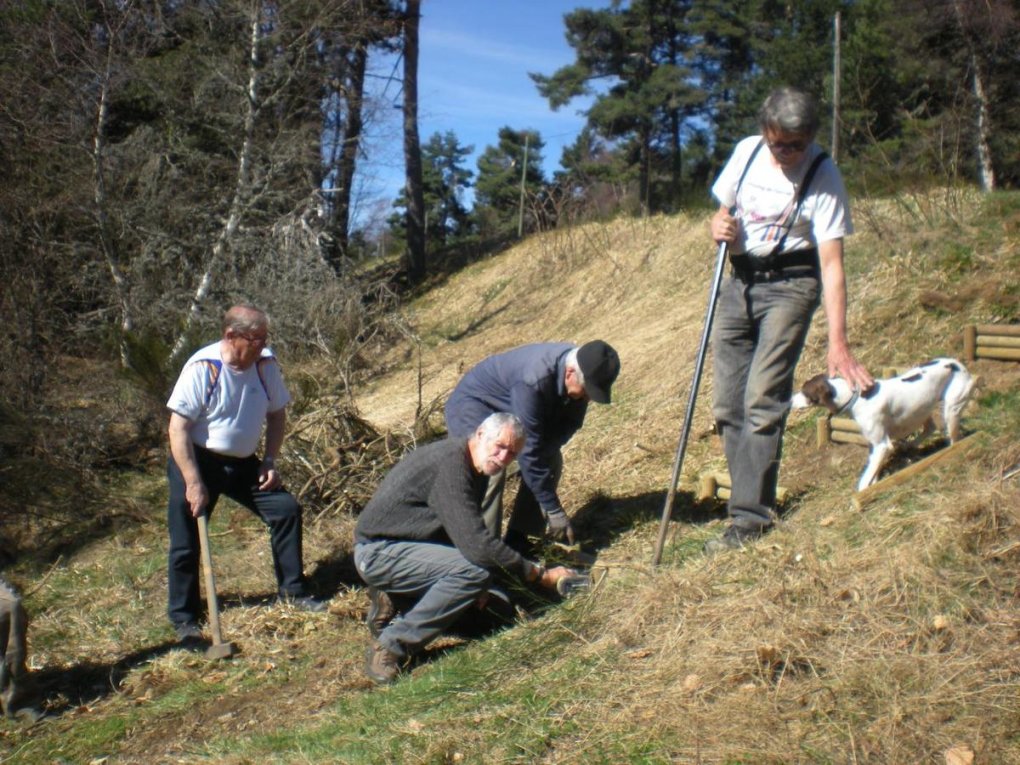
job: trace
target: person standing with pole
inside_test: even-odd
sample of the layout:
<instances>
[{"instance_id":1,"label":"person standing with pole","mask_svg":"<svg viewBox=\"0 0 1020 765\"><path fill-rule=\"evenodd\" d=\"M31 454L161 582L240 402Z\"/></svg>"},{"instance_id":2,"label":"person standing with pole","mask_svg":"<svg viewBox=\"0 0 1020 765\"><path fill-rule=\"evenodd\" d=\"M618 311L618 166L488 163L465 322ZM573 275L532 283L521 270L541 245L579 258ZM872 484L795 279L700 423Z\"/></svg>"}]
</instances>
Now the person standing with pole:
<instances>
[{"instance_id":1,"label":"person standing with pole","mask_svg":"<svg viewBox=\"0 0 1020 765\"><path fill-rule=\"evenodd\" d=\"M253 306L238 305L228 309L223 318L221 339L197 351L186 363L169 398L168 525L170 539L168 561L168 614L180 642L189 643L200 639L199 541L198 516L211 514L222 493L254 512L267 526L280 599L304 611L324 612L326 605L308 594L302 559L302 510L296 498L284 489L281 475L275 462L285 438L286 406L291 400L276 357L268 347L269 320L264 311ZM265 426L263 456L255 455Z\"/></svg>"},{"instance_id":2,"label":"person standing with pole","mask_svg":"<svg viewBox=\"0 0 1020 765\"><path fill-rule=\"evenodd\" d=\"M803 90L782 86L768 95L759 113L761 135L741 140L711 190L721 206L710 221L713 240L728 247L732 274L722 282L712 340L714 362L713 413L728 462L732 487L728 508L730 524L721 537L706 542L706 553L738 548L768 532L775 520L775 499L783 437L795 371L815 310L823 303L828 326L827 374L841 377L862 391L870 388L874 379L851 351L846 333L846 291L843 239L852 232L848 195L837 167L814 142L819 125L817 101Z\"/></svg>"}]
</instances>

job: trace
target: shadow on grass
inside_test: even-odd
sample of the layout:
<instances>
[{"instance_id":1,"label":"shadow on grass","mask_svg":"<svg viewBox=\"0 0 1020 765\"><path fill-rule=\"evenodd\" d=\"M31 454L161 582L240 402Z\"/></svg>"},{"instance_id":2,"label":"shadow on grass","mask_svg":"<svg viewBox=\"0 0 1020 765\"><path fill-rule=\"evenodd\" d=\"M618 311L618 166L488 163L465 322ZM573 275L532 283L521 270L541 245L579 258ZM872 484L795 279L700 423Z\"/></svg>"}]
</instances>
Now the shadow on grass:
<instances>
[{"instance_id":1,"label":"shadow on grass","mask_svg":"<svg viewBox=\"0 0 1020 765\"><path fill-rule=\"evenodd\" d=\"M877 477L876 481L889 477L914 463L943 450L950 446L949 439L941 435L936 435L917 442L908 442L898 445L892 456L888 459ZM961 435L961 439L971 435L973 431L965 430ZM863 471L865 462L861 462Z\"/></svg>"},{"instance_id":2,"label":"shadow on grass","mask_svg":"<svg viewBox=\"0 0 1020 765\"><path fill-rule=\"evenodd\" d=\"M308 584L312 594L322 598L330 598L337 594L341 589L364 586L354 564L353 553L349 548L335 551L331 556L318 560L308 577Z\"/></svg>"},{"instance_id":3,"label":"shadow on grass","mask_svg":"<svg viewBox=\"0 0 1020 765\"><path fill-rule=\"evenodd\" d=\"M611 497L600 494L595 496L574 515L572 521L583 551L594 555L600 550L610 546L621 536L637 525L653 521L660 521L664 510L667 497L667 492L647 492L631 496ZM672 521L700 525L726 517L725 504L714 500L700 501L689 491L678 491L675 495L670 517Z\"/></svg>"},{"instance_id":4,"label":"shadow on grass","mask_svg":"<svg viewBox=\"0 0 1020 765\"><path fill-rule=\"evenodd\" d=\"M509 306L505 305L497 309L479 317L470 322L464 329L458 332L448 335L447 339L452 342L457 342L469 336L477 333L484 325L504 312Z\"/></svg>"},{"instance_id":5,"label":"shadow on grass","mask_svg":"<svg viewBox=\"0 0 1020 765\"><path fill-rule=\"evenodd\" d=\"M45 706L48 716L58 716L68 711L93 704L109 696L120 692L121 684L130 671L173 650L204 650L210 644L197 640L187 648L175 640L132 652L113 662L94 662L84 661L70 667L48 667L30 672L30 676L36 702Z\"/></svg>"},{"instance_id":6,"label":"shadow on grass","mask_svg":"<svg viewBox=\"0 0 1020 765\"><path fill-rule=\"evenodd\" d=\"M362 587L364 584L357 573L351 551L339 550L333 554L316 562L306 578L309 594L317 599L329 600L342 590ZM226 592L219 594L219 603L221 608L272 606L279 600L276 592L249 594Z\"/></svg>"}]
</instances>

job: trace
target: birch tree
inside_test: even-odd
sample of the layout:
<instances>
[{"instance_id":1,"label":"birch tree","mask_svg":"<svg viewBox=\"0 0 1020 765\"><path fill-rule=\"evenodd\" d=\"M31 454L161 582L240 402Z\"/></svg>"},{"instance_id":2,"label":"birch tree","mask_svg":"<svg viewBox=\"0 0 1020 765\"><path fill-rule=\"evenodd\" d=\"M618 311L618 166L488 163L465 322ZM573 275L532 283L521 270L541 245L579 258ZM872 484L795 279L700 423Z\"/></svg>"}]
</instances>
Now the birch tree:
<instances>
[{"instance_id":1,"label":"birch tree","mask_svg":"<svg viewBox=\"0 0 1020 765\"><path fill-rule=\"evenodd\" d=\"M259 48L264 28L262 0L250 0L248 74L243 125L239 147L235 182L226 219L212 247L192 298L180 331L173 345L168 361L171 365L183 351L190 329L209 294L215 274L222 266L225 253L240 223L250 192L250 169L256 117L259 105Z\"/></svg>"}]
</instances>

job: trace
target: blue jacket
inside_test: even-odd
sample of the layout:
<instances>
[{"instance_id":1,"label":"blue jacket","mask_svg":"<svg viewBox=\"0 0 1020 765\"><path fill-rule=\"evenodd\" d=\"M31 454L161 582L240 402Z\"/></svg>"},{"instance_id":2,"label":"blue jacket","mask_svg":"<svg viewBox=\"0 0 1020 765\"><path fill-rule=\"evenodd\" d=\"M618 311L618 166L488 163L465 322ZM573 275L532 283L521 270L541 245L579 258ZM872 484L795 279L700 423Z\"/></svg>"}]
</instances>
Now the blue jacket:
<instances>
[{"instance_id":1,"label":"blue jacket","mask_svg":"<svg viewBox=\"0 0 1020 765\"><path fill-rule=\"evenodd\" d=\"M582 426L588 405L588 401L569 399L564 385L565 357L575 345L571 343L542 343L521 346L506 352L486 358L465 374L445 404L445 418L449 435L457 437L470 436L487 416L496 412L510 412L520 418L528 432L525 447L518 457L521 476L546 514L563 511L557 494L555 477L548 464L549 456L559 451Z\"/></svg>"}]
</instances>

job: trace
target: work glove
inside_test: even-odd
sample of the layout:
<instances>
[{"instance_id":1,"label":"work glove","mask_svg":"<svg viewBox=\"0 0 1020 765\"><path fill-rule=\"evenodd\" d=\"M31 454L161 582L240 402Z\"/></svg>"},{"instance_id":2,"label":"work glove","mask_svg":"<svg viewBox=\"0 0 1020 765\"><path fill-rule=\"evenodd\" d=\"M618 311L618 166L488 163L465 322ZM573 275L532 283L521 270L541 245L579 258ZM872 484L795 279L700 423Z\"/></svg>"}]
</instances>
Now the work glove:
<instances>
[{"instance_id":1,"label":"work glove","mask_svg":"<svg viewBox=\"0 0 1020 765\"><path fill-rule=\"evenodd\" d=\"M575 536L568 517L562 508L556 508L555 510L546 512L546 517L548 528L550 538L554 541L573 545L575 541Z\"/></svg>"}]
</instances>

